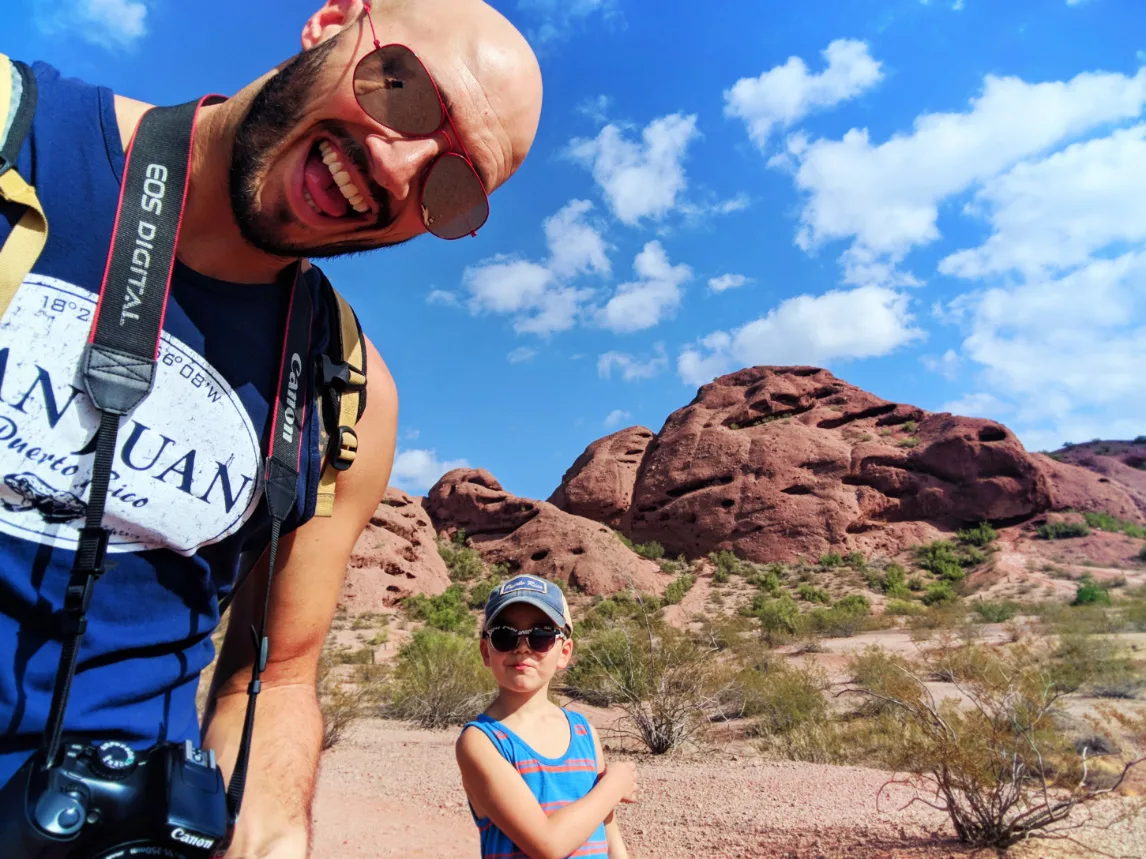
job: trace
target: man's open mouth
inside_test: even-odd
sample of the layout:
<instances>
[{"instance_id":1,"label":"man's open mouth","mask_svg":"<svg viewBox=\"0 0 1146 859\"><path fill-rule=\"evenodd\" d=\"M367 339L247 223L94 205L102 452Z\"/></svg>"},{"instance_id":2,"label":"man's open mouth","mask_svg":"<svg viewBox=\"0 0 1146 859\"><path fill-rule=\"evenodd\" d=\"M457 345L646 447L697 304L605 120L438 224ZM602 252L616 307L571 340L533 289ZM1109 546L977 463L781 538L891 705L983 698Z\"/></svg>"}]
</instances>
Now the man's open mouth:
<instances>
[{"instance_id":1,"label":"man's open mouth","mask_svg":"<svg viewBox=\"0 0 1146 859\"><path fill-rule=\"evenodd\" d=\"M377 206L370 197L365 183L347 157L328 140L319 139L309 153L304 170L302 195L307 204L318 214L335 218L348 217L355 218L377 210Z\"/></svg>"}]
</instances>

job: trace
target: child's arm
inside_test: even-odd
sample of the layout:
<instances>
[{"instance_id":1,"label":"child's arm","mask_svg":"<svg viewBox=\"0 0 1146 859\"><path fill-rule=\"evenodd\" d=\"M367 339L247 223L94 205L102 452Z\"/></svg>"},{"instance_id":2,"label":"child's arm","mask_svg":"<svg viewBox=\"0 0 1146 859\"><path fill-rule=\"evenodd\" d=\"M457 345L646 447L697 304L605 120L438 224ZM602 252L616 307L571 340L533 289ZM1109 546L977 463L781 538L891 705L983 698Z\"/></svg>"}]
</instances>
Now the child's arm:
<instances>
[{"instance_id":1,"label":"child's arm","mask_svg":"<svg viewBox=\"0 0 1146 859\"><path fill-rule=\"evenodd\" d=\"M487 736L478 729L471 728L464 731L456 744L456 756L465 790L478 816L486 816L524 852L533 859L563 859L582 845L618 802L631 798L635 788L635 765L625 762L607 771L587 795L547 816L531 791L514 766L501 756Z\"/></svg>"},{"instance_id":2,"label":"child's arm","mask_svg":"<svg viewBox=\"0 0 1146 859\"><path fill-rule=\"evenodd\" d=\"M629 859L629 854L622 838L618 824L615 819L612 809L604 820L605 830L608 846L608 853L609 859ZM596 750L599 773L606 771L606 767L603 750L596 730L590 723L590 729Z\"/></svg>"}]
</instances>

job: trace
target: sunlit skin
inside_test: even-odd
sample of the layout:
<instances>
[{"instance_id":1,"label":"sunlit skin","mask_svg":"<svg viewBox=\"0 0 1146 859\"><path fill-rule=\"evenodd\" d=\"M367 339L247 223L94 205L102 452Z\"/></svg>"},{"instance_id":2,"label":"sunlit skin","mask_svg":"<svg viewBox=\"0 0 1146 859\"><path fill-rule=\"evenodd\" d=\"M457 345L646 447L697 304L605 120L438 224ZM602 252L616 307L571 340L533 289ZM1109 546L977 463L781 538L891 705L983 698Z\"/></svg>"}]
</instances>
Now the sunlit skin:
<instances>
[{"instance_id":1,"label":"sunlit skin","mask_svg":"<svg viewBox=\"0 0 1146 859\"><path fill-rule=\"evenodd\" d=\"M430 138L405 137L370 119L355 99L353 76L358 62L376 46L360 0L329 0L305 24L300 42L304 50L321 50L321 66L305 78L305 94L290 127L257 153L257 164L249 175L256 219L272 233L275 253L251 243L240 229L230 197L230 168L236 137L246 115L262 88L291 64L286 61L224 102L201 109L192 160L192 177L178 254L182 261L201 273L236 282L266 282L296 259L370 249L400 243L426 232L419 204L421 186L430 163L441 153L466 151L490 194L516 172L533 142L540 116L542 88L538 62L526 41L499 12L479 0L384 0L372 4L373 27L381 44L400 43L410 48L423 63L449 105L452 123ZM305 165L320 138L338 148L356 185L365 192L369 212L339 217L314 212L302 195ZM146 105L117 97L117 113L123 138L128 140ZM496 203L491 201L491 218L496 216Z\"/></svg>"}]
</instances>

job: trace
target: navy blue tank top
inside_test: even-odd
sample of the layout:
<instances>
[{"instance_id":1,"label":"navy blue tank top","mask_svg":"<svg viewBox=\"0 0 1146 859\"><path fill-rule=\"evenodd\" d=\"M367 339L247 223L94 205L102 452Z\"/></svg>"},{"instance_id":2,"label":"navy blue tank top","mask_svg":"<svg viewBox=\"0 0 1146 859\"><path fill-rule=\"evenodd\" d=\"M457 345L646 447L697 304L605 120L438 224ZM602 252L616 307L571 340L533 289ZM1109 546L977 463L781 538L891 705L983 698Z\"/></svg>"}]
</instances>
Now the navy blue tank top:
<instances>
[{"instance_id":1,"label":"navy blue tank top","mask_svg":"<svg viewBox=\"0 0 1146 859\"><path fill-rule=\"evenodd\" d=\"M122 740L140 749L158 741L199 740L195 700L200 672L215 656L210 634L219 621L219 600L230 592L239 569L267 546L270 527L262 492L261 464L271 423L289 288L278 284L231 284L205 277L177 263L164 323L156 384L144 402L122 421L104 524L112 531L105 574L95 586L64 727L66 736ZM60 76L53 67L36 63L39 99L33 127L17 162L18 172L35 186L50 223L47 246L0 322L0 785L39 747L61 650L61 609L86 504L93 455L84 451L98 427L98 416L84 395L78 362L89 333L112 232L124 162L111 91ZM312 515L319 474L317 422L307 415L297 506L284 530L296 528ZM326 348L328 320L315 269L306 279L315 312L312 350ZM0 242L6 239L21 210L0 206Z\"/></svg>"}]
</instances>

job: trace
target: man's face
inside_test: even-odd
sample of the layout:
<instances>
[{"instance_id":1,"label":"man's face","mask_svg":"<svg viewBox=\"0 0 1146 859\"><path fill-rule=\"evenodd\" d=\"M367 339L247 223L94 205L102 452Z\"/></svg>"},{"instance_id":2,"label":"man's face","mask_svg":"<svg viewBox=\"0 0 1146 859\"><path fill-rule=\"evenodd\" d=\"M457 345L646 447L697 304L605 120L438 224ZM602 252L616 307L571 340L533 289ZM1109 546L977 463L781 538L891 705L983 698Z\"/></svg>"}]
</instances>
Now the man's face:
<instances>
[{"instance_id":1,"label":"man's face","mask_svg":"<svg viewBox=\"0 0 1146 859\"><path fill-rule=\"evenodd\" d=\"M325 37L282 67L254 97L236 132L230 174L230 194L234 216L245 239L264 252L286 258L334 256L396 244L426 232L421 210L421 188L430 166L438 155L465 147L485 187L490 191L510 175L522 158L523 127L527 149L537 124L527 125L531 108L516 107L504 80L485 81L484 86L498 88L493 94L483 91L481 50L469 53L454 40L439 44L394 25L390 32L376 19L380 40L402 42L415 51L448 102L459 139L448 122L433 138L407 137L374 121L359 105L354 93L354 72L359 60L374 49L366 20L357 16L336 35Z\"/></svg>"}]
</instances>

